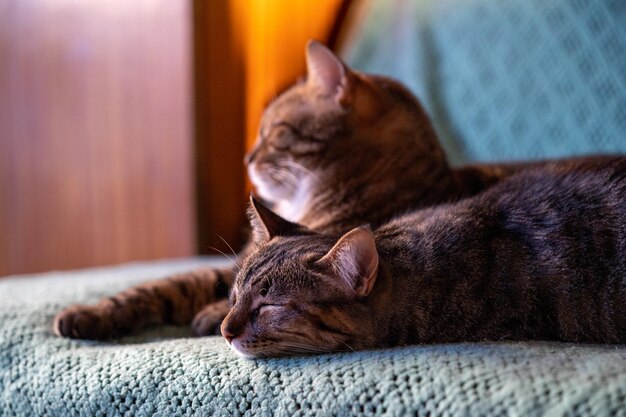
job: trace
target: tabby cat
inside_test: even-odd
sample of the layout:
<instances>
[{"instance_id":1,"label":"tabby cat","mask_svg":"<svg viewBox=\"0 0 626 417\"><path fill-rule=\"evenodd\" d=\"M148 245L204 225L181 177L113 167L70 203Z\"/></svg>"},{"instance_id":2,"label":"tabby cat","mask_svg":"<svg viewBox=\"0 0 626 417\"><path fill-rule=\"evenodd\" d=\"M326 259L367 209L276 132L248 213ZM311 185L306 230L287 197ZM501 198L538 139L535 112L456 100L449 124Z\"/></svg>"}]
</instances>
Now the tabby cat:
<instances>
[{"instance_id":1,"label":"tabby cat","mask_svg":"<svg viewBox=\"0 0 626 417\"><path fill-rule=\"evenodd\" d=\"M573 342L626 343L626 157L586 159L528 170L503 181L478 196L453 204L413 212L373 229L363 225L344 234L318 233L303 226L286 221L253 199L251 214L258 250L243 263L231 295L233 307L222 324L222 333L236 353L248 358L319 352L368 349L420 343L502 340L546 339Z\"/></svg>"},{"instance_id":2,"label":"tabby cat","mask_svg":"<svg viewBox=\"0 0 626 417\"><path fill-rule=\"evenodd\" d=\"M256 146L246 156L248 173L260 197L282 216L319 232L339 233L364 223L378 225L408 210L456 200L476 193L523 167L516 165L466 167L456 170L450 168L429 120L416 98L400 84L387 78L359 73L351 70L326 48L317 42L310 42L306 51L308 79L294 85L270 104L263 116ZM93 306L74 305L59 313L54 320L54 329L58 335L76 338L102 339L119 336L148 325L164 323L185 324L191 322L196 335L214 334L229 308L226 298L237 267L224 269L204 269L150 282L105 299ZM254 245L247 245L244 254L254 250Z\"/></svg>"}]
</instances>

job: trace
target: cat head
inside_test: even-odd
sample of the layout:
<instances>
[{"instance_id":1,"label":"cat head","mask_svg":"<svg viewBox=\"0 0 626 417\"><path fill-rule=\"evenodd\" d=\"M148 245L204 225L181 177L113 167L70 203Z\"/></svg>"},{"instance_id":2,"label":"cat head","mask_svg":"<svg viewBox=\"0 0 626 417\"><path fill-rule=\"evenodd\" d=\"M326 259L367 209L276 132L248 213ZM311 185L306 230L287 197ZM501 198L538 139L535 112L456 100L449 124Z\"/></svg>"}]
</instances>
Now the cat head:
<instances>
[{"instance_id":1,"label":"cat head","mask_svg":"<svg viewBox=\"0 0 626 417\"><path fill-rule=\"evenodd\" d=\"M233 350L243 357L266 357L348 350L367 347L367 335L373 333L370 329L368 299L378 275L378 255L373 236L367 228L357 228L338 238L316 233L283 219L253 199L250 214L257 250L244 261L231 292L232 308L222 324L221 331Z\"/></svg>"},{"instance_id":2,"label":"cat head","mask_svg":"<svg viewBox=\"0 0 626 417\"><path fill-rule=\"evenodd\" d=\"M393 177L407 170L396 159L401 156L407 164L416 164L421 156L447 164L429 120L416 98L399 83L384 77L363 74L352 70L322 44L311 40L306 47L307 79L297 83L275 99L263 113L255 146L245 157L248 173L258 195L287 219L298 222L302 207L291 214L279 209L281 203L301 202L318 187L350 177L367 167L376 172L379 178Z\"/></svg>"}]
</instances>

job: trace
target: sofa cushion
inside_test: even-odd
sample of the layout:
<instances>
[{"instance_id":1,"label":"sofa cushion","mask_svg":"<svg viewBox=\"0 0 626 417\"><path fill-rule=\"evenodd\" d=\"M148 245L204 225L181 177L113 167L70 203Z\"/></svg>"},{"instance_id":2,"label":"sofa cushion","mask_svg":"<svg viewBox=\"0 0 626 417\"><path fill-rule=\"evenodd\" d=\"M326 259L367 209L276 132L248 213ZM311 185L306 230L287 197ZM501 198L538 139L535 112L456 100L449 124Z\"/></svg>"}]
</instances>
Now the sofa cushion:
<instances>
[{"instance_id":1,"label":"sofa cushion","mask_svg":"<svg viewBox=\"0 0 626 417\"><path fill-rule=\"evenodd\" d=\"M215 259L191 259L172 262L158 262L0 279L0 416L188 416L403 416L407 415L466 416L623 415L626 398L626 348L617 346L592 346L537 342L527 343L486 343L415 346L384 350L290 358L249 360L237 357L220 337L191 338L187 328L161 327L113 342L76 341L57 337L52 333L51 322L55 313L68 304L93 302L135 283L207 264L224 263Z\"/></svg>"}]
</instances>

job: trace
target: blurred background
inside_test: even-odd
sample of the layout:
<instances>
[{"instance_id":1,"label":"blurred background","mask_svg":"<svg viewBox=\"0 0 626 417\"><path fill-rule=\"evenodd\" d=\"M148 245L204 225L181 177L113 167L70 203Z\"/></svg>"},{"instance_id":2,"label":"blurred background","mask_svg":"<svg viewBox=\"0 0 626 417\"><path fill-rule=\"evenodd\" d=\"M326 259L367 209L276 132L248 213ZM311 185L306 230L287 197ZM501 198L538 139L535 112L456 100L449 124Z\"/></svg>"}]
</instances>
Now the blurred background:
<instances>
[{"instance_id":1,"label":"blurred background","mask_svg":"<svg viewBox=\"0 0 626 417\"><path fill-rule=\"evenodd\" d=\"M626 153L626 2L622 0L273 0L0 0L0 275L109 264L132 260L187 256L230 250L225 242L236 248L243 242L247 188L242 158L254 139L261 111L268 101L304 73L304 45L310 37L326 43L357 69L390 75L405 82L424 102L452 162L534 159L593 153Z\"/></svg>"},{"instance_id":2,"label":"blurred background","mask_svg":"<svg viewBox=\"0 0 626 417\"><path fill-rule=\"evenodd\" d=\"M199 1L141 0L0 0L0 275L107 264L138 259L151 259L210 253L212 247L229 251L222 238L236 248L242 241L246 195L243 164L244 148L254 140L256 124L267 100L304 72L304 44L309 37L328 42L345 2L337 0L304 1L224 0Z\"/></svg>"}]
</instances>

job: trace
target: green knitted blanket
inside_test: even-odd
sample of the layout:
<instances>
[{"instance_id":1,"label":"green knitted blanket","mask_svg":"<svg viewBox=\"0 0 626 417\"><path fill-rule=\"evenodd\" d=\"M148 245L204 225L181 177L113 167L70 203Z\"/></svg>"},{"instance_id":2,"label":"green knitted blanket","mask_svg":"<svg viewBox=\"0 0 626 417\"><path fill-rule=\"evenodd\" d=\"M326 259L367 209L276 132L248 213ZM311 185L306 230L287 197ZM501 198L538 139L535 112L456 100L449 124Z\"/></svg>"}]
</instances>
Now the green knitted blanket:
<instances>
[{"instance_id":1,"label":"green knitted blanket","mask_svg":"<svg viewBox=\"0 0 626 417\"><path fill-rule=\"evenodd\" d=\"M550 343L497 343L418 346L377 351L267 360L246 360L236 357L220 337L191 338L187 329L171 328L156 329L112 343L77 341L58 338L51 332L51 318L61 307L77 302L91 302L137 282L221 260L207 258L128 265L71 272L59 272L0 280L0 416L110 416L117 415L140 416L162 415L233 416L373 416L498 416L505 415L528 416L626 416L626 347L573 345Z\"/></svg>"}]
</instances>

